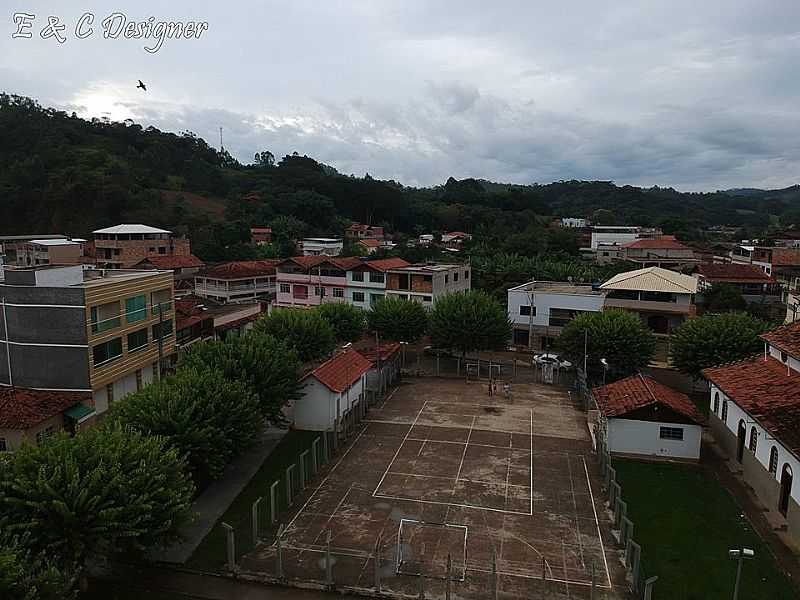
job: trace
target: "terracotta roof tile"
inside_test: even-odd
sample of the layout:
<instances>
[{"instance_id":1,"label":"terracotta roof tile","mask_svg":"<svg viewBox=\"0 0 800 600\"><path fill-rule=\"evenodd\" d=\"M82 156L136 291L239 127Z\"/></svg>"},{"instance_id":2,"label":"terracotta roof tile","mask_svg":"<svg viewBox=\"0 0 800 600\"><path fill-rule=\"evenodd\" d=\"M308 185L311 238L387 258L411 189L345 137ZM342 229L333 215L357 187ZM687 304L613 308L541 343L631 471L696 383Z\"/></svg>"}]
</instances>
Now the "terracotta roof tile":
<instances>
[{"instance_id":1,"label":"terracotta roof tile","mask_svg":"<svg viewBox=\"0 0 800 600\"><path fill-rule=\"evenodd\" d=\"M340 394L356 381L371 368L371 362L354 350L350 349L338 354L309 373L306 377L313 376L332 391Z\"/></svg>"},{"instance_id":2,"label":"terracotta roof tile","mask_svg":"<svg viewBox=\"0 0 800 600\"><path fill-rule=\"evenodd\" d=\"M640 249L665 249L688 250L692 249L671 237L661 237L663 238L647 239L640 239L622 246L626 248Z\"/></svg>"},{"instance_id":3,"label":"terracotta roof tile","mask_svg":"<svg viewBox=\"0 0 800 600\"><path fill-rule=\"evenodd\" d=\"M703 370L704 376L756 420L773 436L800 458L800 375L772 357L759 356L726 365Z\"/></svg>"},{"instance_id":4,"label":"terracotta roof tile","mask_svg":"<svg viewBox=\"0 0 800 600\"><path fill-rule=\"evenodd\" d=\"M716 282L745 283L775 283L776 280L762 271L758 266L750 264L726 263L704 263L696 266L696 272L712 283Z\"/></svg>"},{"instance_id":5,"label":"terracotta roof tile","mask_svg":"<svg viewBox=\"0 0 800 600\"><path fill-rule=\"evenodd\" d=\"M354 343L355 350L374 365L377 363L378 352L380 352L380 360L384 362L400 351L401 346L399 342L384 342L380 344L378 349L376 349L374 340L369 339L365 339Z\"/></svg>"},{"instance_id":6,"label":"terracotta roof tile","mask_svg":"<svg viewBox=\"0 0 800 600\"><path fill-rule=\"evenodd\" d=\"M206 264L195 256L190 254L190 255L155 256L146 258L139 262L136 266L145 266L149 263L157 269L172 270L180 268L201 268Z\"/></svg>"},{"instance_id":7,"label":"terracotta roof tile","mask_svg":"<svg viewBox=\"0 0 800 600\"><path fill-rule=\"evenodd\" d=\"M201 272L200 276L218 279L232 279L252 277L271 275L275 273L275 267L281 261L277 260L259 260L255 261L237 261L225 263L212 267Z\"/></svg>"},{"instance_id":8,"label":"terracotta roof tile","mask_svg":"<svg viewBox=\"0 0 800 600\"><path fill-rule=\"evenodd\" d=\"M381 244L380 240L372 238L363 239L358 241L357 243L363 246L370 248L378 248Z\"/></svg>"},{"instance_id":9,"label":"terracotta roof tile","mask_svg":"<svg viewBox=\"0 0 800 600\"><path fill-rule=\"evenodd\" d=\"M620 417L639 409L656 404L665 406L699 424L704 423L704 417L686 395L679 392L660 383L650 376L638 374L604 386L593 388L592 392L602 414L607 417Z\"/></svg>"},{"instance_id":10,"label":"terracotta roof tile","mask_svg":"<svg viewBox=\"0 0 800 600\"><path fill-rule=\"evenodd\" d=\"M71 407L84 401L91 402L91 393L83 392L43 391L24 388L0 387L0 428L18 430L25 430L61 413Z\"/></svg>"},{"instance_id":11,"label":"terracotta roof tile","mask_svg":"<svg viewBox=\"0 0 800 600\"><path fill-rule=\"evenodd\" d=\"M782 248L773 248L771 252L772 256L770 261L773 266L800 266L800 249Z\"/></svg>"},{"instance_id":12,"label":"terracotta roof tile","mask_svg":"<svg viewBox=\"0 0 800 600\"><path fill-rule=\"evenodd\" d=\"M357 257L341 257L319 256L296 256L279 261L277 267L291 262L305 269L312 269L325 264L330 264L342 270L350 270L362 264L364 261Z\"/></svg>"},{"instance_id":13,"label":"terracotta roof tile","mask_svg":"<svg viewBox=\"0 0 800 600\"><path fill-rule=\"evenodd\" d=\"M800 357L800 322L795 322L777 328L763 334L759 337L779 350L788 354L794 357Z\"/></svg>"},{"instance_id":14,"label":"terracotta roof tile","mask_svg":"<svg viewBox=\"0 0 800 600\"><path fill-rule=\"evenodd\" d=\"M385 259L382 259L362 262L364 263L354 268L359 269L372 269L380 271L385 271L396 268L402 268L410 265L410 263L401 258L389 258Z\"/></svg>"}]
</instances>

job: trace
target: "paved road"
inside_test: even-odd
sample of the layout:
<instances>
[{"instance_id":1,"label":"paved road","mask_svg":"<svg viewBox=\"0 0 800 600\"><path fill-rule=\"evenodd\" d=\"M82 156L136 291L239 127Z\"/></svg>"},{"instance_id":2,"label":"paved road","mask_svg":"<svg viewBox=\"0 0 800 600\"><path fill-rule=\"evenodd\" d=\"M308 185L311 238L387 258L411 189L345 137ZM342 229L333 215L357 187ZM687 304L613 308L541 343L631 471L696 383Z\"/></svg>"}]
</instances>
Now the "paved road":
<instances>
[{"instance_id":1,"label":"paved road","mask_svg":"<svg viewBox=\"0 0 800 600\"><path fill-rule=\"evenodd\" d=\"M266 458L287 432L285 429L270 428L265 431L256 446L228 466L222 478L211 484L196 500L192 506L198 518L181 532L185 539L183 543L176 545L165 551L154 553L151 558L157 561L180 564L185 564L210 530L256 473Z\"/></svg>"}]
</instances>

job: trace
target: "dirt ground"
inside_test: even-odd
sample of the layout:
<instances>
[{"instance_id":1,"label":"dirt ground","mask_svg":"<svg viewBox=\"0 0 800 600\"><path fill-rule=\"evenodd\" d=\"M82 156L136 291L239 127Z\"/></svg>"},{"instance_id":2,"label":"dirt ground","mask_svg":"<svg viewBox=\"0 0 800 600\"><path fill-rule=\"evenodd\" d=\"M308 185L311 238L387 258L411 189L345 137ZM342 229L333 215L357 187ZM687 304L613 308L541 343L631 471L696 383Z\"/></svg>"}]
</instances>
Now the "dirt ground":
<instances>
[{"instance_id":1,"label":"dirt ground","mask_svg":"<svg viewBox=\"0 0 800 600\"><path fill-rule=\"evenodd\" d=\"M564 388L535 384L514 384L509 397L504 394L502 380L491 397L486 382L427 379L405 383L369 413L360 431L330 469L308 488L287 523L280 542L284 575L290 579L318 582L326 581L325 555L330 547L333 580L337 588L367 591L379 585L386 593L418 595L421 585L427 598L444 597L446 585L457 598L490 598L494 579L501 598L588 598L594 571L597 598L625 598L624 576L601 497L598 468L593 457L585 419ZM262 544L241 559L241 568L248 573L276 574L278 543Z\"/></svg>"}]
</instances>

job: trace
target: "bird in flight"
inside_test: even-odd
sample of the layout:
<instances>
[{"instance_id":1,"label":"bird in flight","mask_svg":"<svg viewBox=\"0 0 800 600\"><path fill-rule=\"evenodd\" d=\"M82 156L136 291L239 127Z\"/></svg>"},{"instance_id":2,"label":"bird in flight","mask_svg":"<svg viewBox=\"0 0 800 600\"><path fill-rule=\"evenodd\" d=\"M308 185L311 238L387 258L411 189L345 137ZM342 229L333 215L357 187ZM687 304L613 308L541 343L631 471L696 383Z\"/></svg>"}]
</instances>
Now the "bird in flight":
<instances>
[{"instance_id":1,"label":"bird in flight","mask_svg":"<svg viewBox=\"0 0 800 600\"><path fill-rule=\"evenodd\" d=\"M138 80L137 90L139 88L140 88L145 91L147 91L147 89L144 83L140 80Z\"/></svg>"}]
</instances>

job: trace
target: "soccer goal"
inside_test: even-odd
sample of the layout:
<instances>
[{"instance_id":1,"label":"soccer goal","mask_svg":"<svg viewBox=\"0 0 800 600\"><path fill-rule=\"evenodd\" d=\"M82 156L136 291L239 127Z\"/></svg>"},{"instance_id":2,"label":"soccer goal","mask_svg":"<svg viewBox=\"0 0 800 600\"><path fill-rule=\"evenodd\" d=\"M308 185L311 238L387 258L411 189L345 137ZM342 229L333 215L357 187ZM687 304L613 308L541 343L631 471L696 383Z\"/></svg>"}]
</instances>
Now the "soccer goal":
<instances>
[{"instance_id":1,"label":"soccer goal","mask_svg":"<svg viewBox=\"0 0 800 600\"><path fill-rule=\"evenodd\" d=\"M463 581L465 577L467 532L466 526L443 523L432 523L409 519L402 519L399 526L397 541L397 574L421 576L432 578Z\"/></svg>"}]
</instances>

